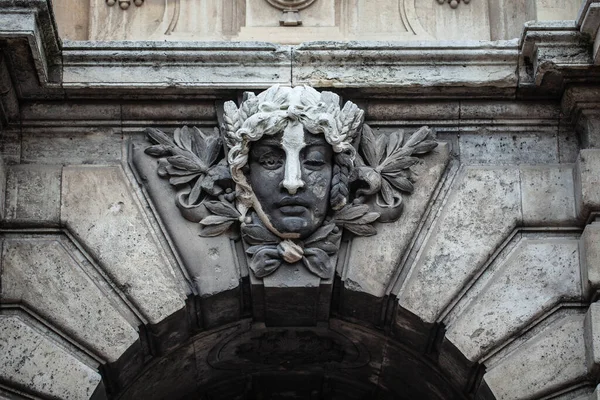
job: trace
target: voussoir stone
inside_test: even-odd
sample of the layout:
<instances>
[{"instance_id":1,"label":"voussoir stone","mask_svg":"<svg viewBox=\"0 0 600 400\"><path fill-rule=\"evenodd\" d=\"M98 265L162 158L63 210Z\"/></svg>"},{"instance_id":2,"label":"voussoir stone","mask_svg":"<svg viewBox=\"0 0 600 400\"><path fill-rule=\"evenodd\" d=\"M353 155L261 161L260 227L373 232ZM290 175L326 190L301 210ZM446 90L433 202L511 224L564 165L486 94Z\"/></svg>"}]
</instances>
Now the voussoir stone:
<instances>
[{"instance_id":1,"label":"voussoir stone","mask_svg":"<svg viewBox=\"0 0 600 400\"><path fill-rule=\"evenodd\" d=\"M583 315L572 315L559 320L549 326L537 335L523 344L498 364L492 367L484 376L486 382L498 400L533 398L541 398L545 394L582 379L587 373L585 348L584 343Z\"/></svg>"},{"instance_id":2,"label":"voussoir stone","mask_svg":"<svg viewBox=\"0 0 600 400\"><path fill-rule=\"evenodd\" d=\"M581 149L578 159L575 178L576 190L576 203L578 215L585 218L589 212L600 210L600 174L597 172L600 171L600 150L594 149Z\"/></svg>"},{"instance_id":3,"label":"voussoir stone","mask_svg":"<svg viewBox=\"0 0 600 400\"><path fill-rule=\"evenodd\" d=\"M142 212L128 180L120 166L70 166L63 169L63 177L61 213L61 221L86 247L116 285L134 303L149 322L153 324L158 322L184 307L183 295L179 290L172 270L162 250L153 236L148 222Z\"/></svg>"},{"instance_id":4,"label":"voussoir stone","mask_svg":"<svg viewBox=\"0 0 600 400\"><path fill-rule=\"evenodd\" d=\"M87 366L16 316L6 315L0 315L0 379L25 388L37 394L54 398L80 400L89 399L100 382L102 376L88 366Z\"/></svg>"},{"instance_id":5,"label":"voussoir stone","mask_svg":"<svg viewBox=\"0 0 600 400\"><path fill-rule=\"evenodd\" d=\"M503 264L495 272L479 295L472 299L470 304L447 329L447 337L472 361L476 361L499 343L503 343L534 320L562 301L581 301L581 285L579 271L578 241L574 238L554 238L552 239L527 239L522 241Z\"/></svg>"},{"instance_id":6,"label":"voussoir stone","mask_svg":"<svg viewBox=\"0 0 600 400\"><path fill-rule=\"evenodd\" d=\"M398 296L400 306L407 309L427 322L434 322L447 305L453 300L461 289L521 220L521 194L519 182L519 169L514 167L484 167L466 166L459 172L437 220L430 229L430 236L423 246L423 251L412 266L406 281Z\"/></svg>"},{"instance_id":7,"label":"voussoir stone","mask_svg":"<svg viewBox=\"0 0 600 400\"><path fill-rule=\"evenodd\" d=\"M345 285L348 289L367 293L377 297L382 297L399 263L411 240L438 182L444 171L449 159L449 151L448 144L443 143L433 153L424 158L423 163L413 167L418 177L413 194L404 197L404 206L403 213L398 220L392 223L377 224L377 246L373 246L373 238L354 238L348 255L349 259L345 279Z\"/></svg>"},{"instance_id":8,"label":"voussoir stone","mask_svg":"<svg viewBox=\"0 0 600 400\"><path fill-rule=\"evenodd\" d=\"M4 240L2 263L2 298L4 302L12 302L23 303L50 322L76 339L110 362L116 361L138 338L137 332L113 307L112 303L75 261L58 240L50 238L24 238Z\"/></svg>"}]
</instances>

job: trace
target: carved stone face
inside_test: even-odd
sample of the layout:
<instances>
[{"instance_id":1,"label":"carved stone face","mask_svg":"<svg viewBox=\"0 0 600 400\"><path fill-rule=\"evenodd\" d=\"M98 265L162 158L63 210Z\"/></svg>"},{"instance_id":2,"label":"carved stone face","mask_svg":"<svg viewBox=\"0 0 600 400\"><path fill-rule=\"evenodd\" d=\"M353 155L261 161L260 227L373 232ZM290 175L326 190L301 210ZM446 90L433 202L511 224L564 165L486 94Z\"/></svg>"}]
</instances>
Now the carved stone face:
<instances>
[{"instance_id":1,"label":"carved stone face","mask_svg":"<svg viewBox=\"0 0 600 400\"><path fill-rule=\"evenodd\" d=\"M249 182L263 212L261 218L265 224L269 224L283 236L305 238L315 231L323 222L328 210L332 173L332 149L322 134L310 134L299 122L290 122L282 133L271 136L266 135L251 145L249 161Z\"/></svg>"}]
</instances>

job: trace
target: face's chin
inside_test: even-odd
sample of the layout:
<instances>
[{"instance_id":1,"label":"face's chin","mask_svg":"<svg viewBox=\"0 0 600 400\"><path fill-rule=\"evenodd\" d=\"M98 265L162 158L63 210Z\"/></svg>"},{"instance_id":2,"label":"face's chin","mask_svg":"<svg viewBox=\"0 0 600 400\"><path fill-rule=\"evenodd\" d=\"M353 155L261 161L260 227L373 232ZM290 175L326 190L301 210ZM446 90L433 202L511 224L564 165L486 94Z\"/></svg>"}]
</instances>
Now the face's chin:
<instances>
[{"instance_id":1,"label":"face's chin","mask_svg":"<svg viewBox=\"0 0 600 400\"><path fill-rule=\"evenodd\" d=\"M277 208L269 217L271 222L276 229L283 234L291 233L292 234L298 234L300 238L304 238L308 236L316 230L322 221L323 220L316 219L312 211L307 207L296 205L288 205Z\"/></svg>"}]
</instances>

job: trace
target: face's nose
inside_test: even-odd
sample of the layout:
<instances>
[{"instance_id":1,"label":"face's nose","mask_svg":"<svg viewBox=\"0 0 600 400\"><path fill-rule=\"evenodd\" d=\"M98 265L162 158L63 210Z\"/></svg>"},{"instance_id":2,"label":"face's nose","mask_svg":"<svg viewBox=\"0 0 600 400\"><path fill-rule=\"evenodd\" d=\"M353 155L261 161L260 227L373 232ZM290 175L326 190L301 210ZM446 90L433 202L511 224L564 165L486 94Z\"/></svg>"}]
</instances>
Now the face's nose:
<instances>
[{"instance_id":1,"label":"face's nose","mask_svg":"<svg viewBox=\"0 0 600 400\"><path fill-rule=\"evenodd\" d=\"M281 185L292 195L296 194L297 190L304 187L305 183L302 179L302 175L300 159L301 150L305 147L304 138L304 129L301 123L291 123L285 128L282 139L282 146L286 154L285 168L284 173L284 178Z\"/></svg>"}]
</instances>

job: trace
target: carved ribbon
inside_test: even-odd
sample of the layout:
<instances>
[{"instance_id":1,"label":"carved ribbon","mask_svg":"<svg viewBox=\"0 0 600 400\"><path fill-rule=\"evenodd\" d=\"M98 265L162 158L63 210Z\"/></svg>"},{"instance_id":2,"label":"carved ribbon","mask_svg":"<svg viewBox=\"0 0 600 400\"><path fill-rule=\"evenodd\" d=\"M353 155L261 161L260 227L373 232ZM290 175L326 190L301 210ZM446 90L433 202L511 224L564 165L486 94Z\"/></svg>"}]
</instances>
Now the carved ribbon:
<instances>
[{"instance_id":1,"label":"carved ribbon","mask_svg":"<svg viewBox=\"0 0 600 400\"><path fill-rule=\"evenodd\" d=\"M285 263L292 264L301 261L309 271L323 279L330 278L333 266L329 257L337 252L342 231L332 223L323 226L308 238L303 241L280 240L259 223L255 223L242 227L242 236L247 243L253 245L247 248L246 252L250 257L249 265L256 277L262 278L273 273Z\"/></svg>"}]
</instances>

